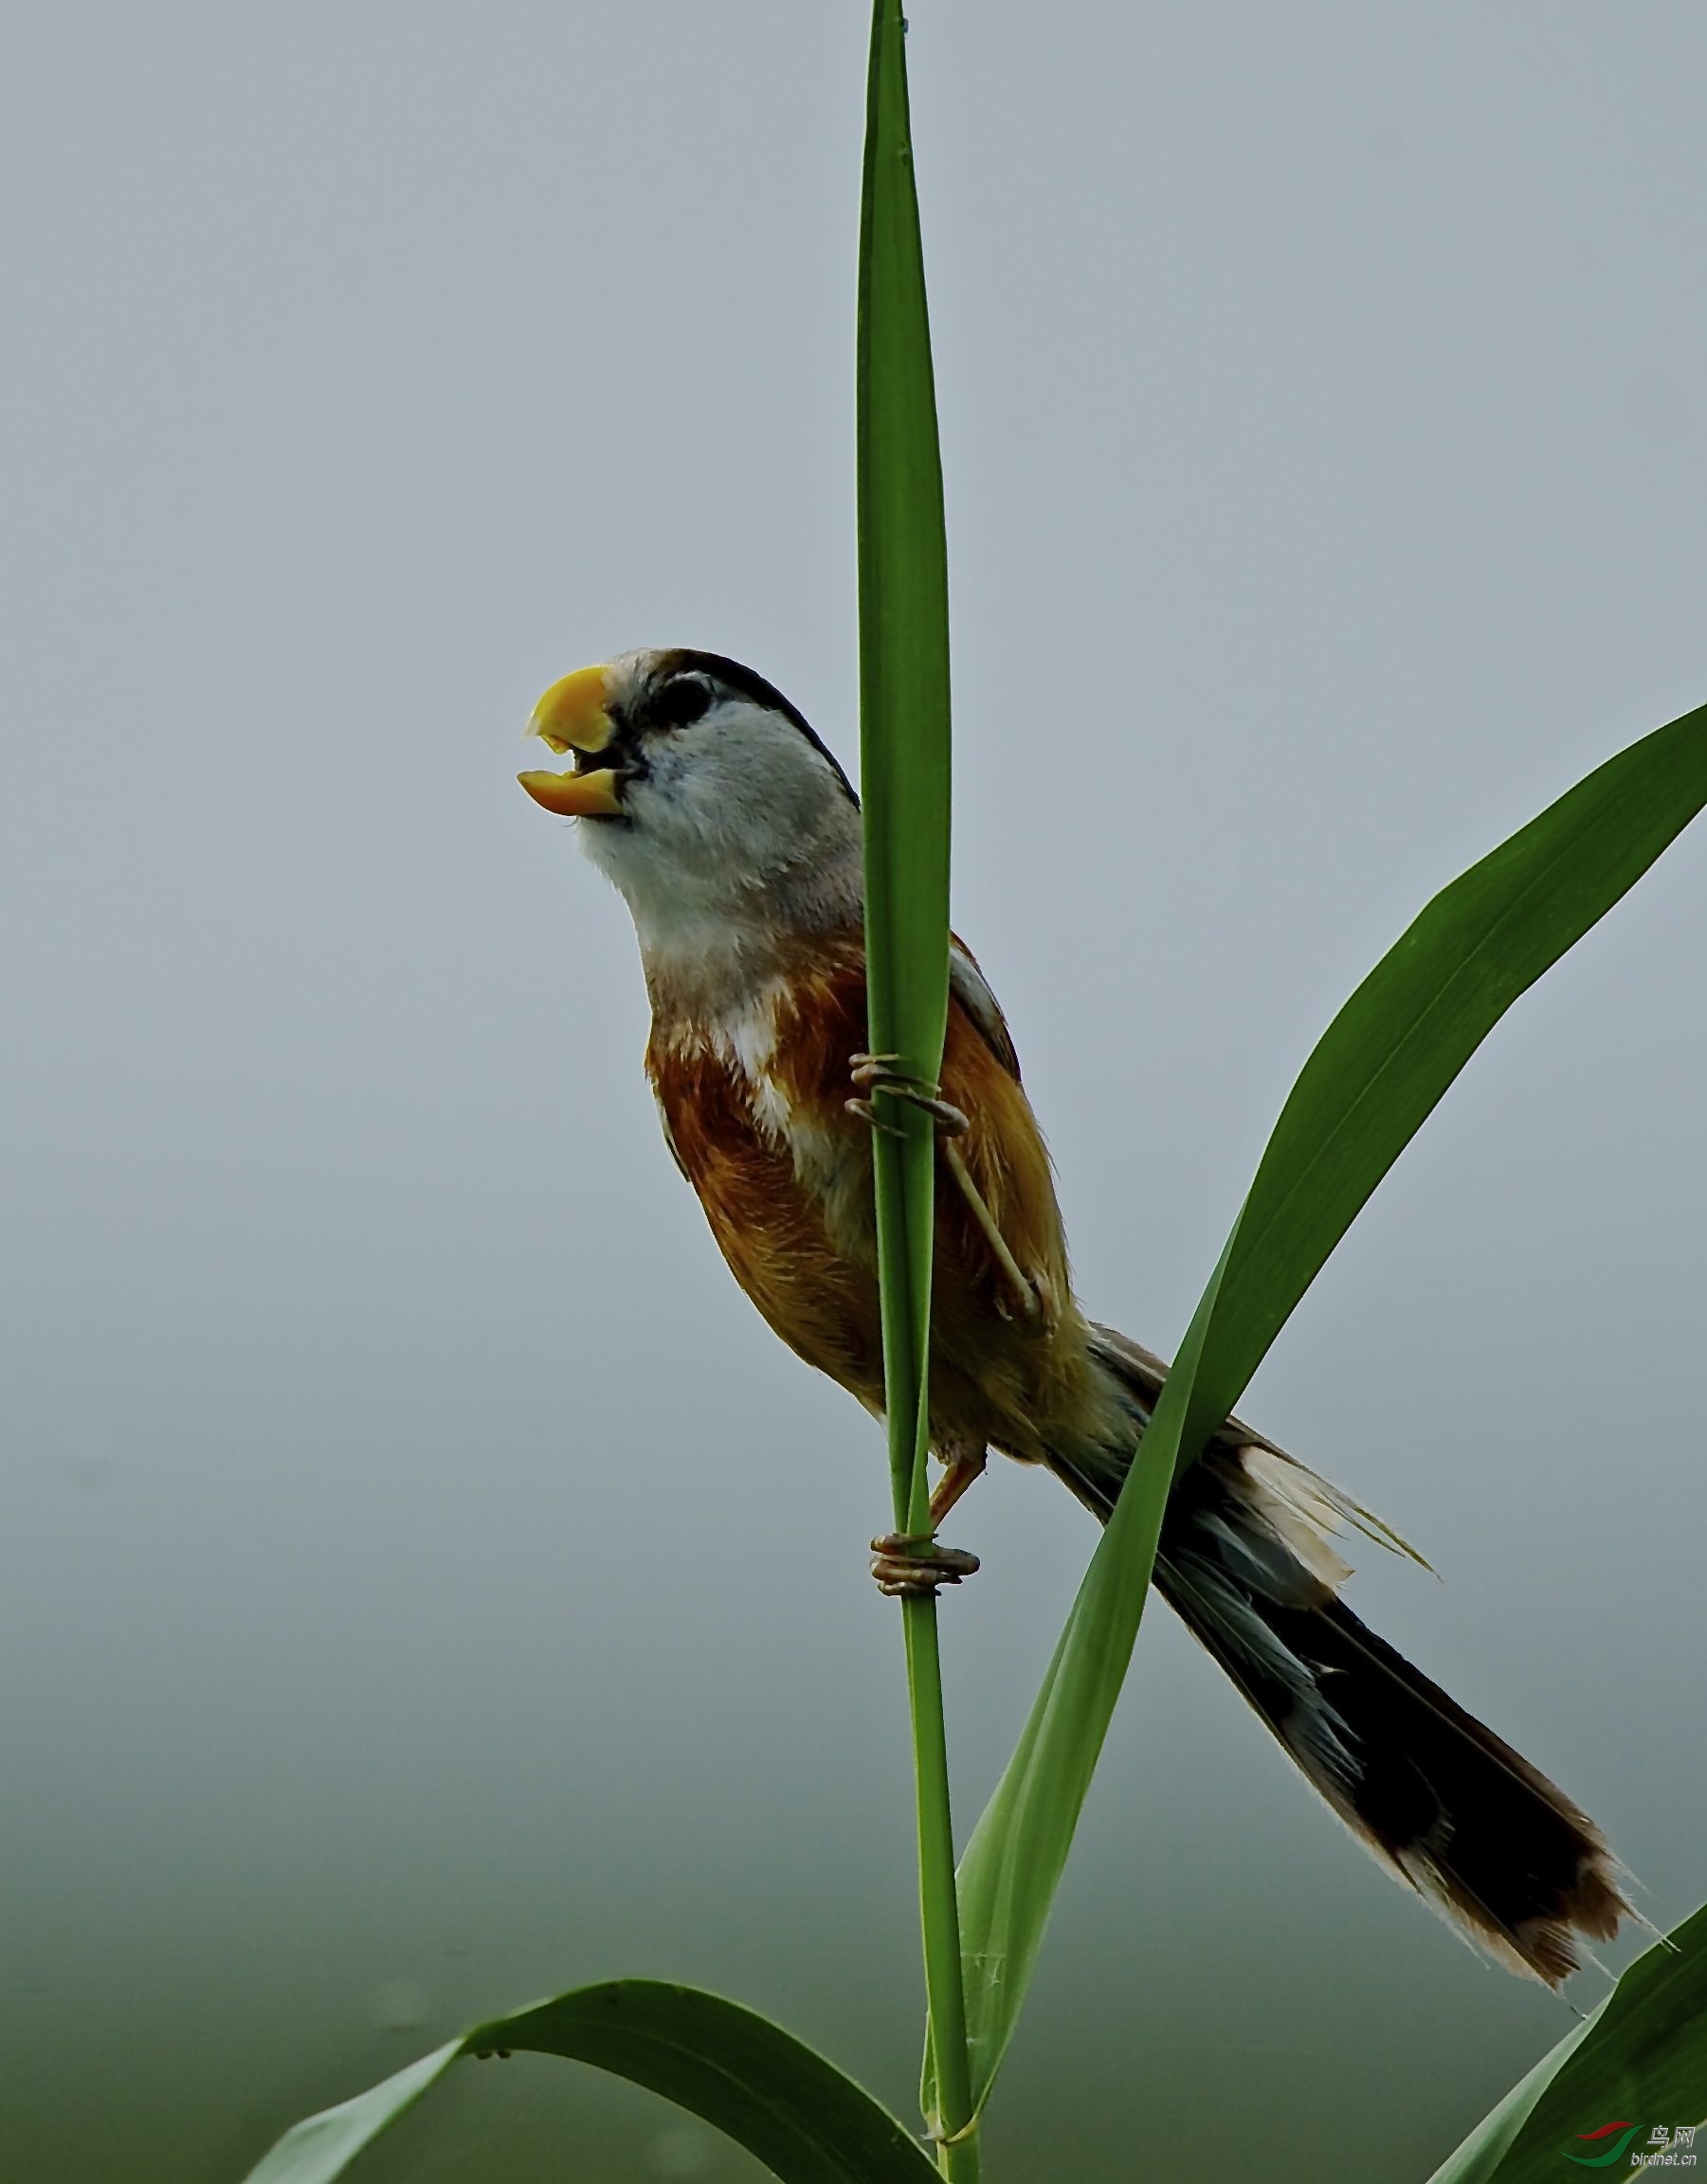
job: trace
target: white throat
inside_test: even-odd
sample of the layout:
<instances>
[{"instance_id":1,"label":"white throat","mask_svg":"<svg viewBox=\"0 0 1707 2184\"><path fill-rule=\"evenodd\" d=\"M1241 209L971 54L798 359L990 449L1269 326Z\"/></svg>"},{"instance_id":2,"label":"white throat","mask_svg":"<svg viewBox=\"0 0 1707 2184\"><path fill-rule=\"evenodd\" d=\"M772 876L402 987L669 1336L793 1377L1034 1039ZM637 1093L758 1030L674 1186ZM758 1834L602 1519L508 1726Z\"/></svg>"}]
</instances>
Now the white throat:
<instances>
[{"instance_id":1,"label":"white throat","mask_svg":"<svg viewBox=\"0 0 1707 2184\"><path fill-rule=\"evenodd\" d=\"M860 814L829 762L793 725L773 711L741 699L727 699L699 724L645 740L645 770L623 790L628 824L586 821L578 828L582 846L624 895L633 919L653 999L722 1015L752 999L783 970L802 937L858 925L863 909Z\"/></svg>"}]
</instances>

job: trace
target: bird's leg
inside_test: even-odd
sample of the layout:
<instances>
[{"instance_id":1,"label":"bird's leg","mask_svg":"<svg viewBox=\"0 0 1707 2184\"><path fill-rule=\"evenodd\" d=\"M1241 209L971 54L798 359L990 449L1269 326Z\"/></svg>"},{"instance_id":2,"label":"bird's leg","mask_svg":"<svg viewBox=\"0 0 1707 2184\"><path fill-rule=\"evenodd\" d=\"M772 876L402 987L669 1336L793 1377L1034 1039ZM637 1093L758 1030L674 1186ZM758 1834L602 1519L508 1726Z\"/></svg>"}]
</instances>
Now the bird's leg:
<instances>
[{"instance_id":1,"label":"bird's leg","mask_svg":"<svg viewBox=\"0 0 1707 2184\"><path fill-rule=\"evenodd\" d=\"M1045 1318L1045 1301L1036 1283L1026 1274L1014 1258L959 1149L950 1140L941 1144L943 1162L959 1188L974 1220L986 1239L998 1268L1025 1319L1038 1322Z\"/></svg>"},{"instance_id":2,"label":"bird's leg","mask_svg":"<svg viewBox=\"0 0 1707 2184\"><path fill-rule=\"evenodd\" d=\"M957 1584L980 1567L977 1556L937 1545L935 1535L944 1518L986 1467L986 1450L962 1444L945 1455L945 1470L930 1499L930 1531L922 1535L893 1533L873 1539L871 1570L881 1592L891 1596L934 1596L940 1584Z\"/></svg>"},{"instance_id":3,"label":"bird's leg","mask_svg":"<svg viewBox=\"0 0 1707 2184\"><path fill-rule=\"evenodd\" d=\"M1026 1320L1042 1320L1045 1316L1045 1301L1037 1285L1017 1264L955 1141L971 1128L966 1113L937 1097L938 1088L895 1071L896 1055L857 1053L850 1058L852 1080L863 1092L880 1091L922 1108L936 1123L943 1161L990 1247L1002 1277ZM868 1098L856 1098L845 1101L846 1109L874 1126L893 1132L893 1126L879 1119Z\"/></svg>"},{"instance_id":4,"label":"bird's leg","mask_svg":"<svg viewBox=\"0 0 1707 2184\"><path fill-rule=\"evenodd\" d=\"M931 1496L929 1506L930 1526L934 1534L969 1488L984 1474L987 1465L987 1452L982 1447L973 1451L968 1447L953 1453L947 1458L943 1474Z\"/></svg>"}]
</instances>

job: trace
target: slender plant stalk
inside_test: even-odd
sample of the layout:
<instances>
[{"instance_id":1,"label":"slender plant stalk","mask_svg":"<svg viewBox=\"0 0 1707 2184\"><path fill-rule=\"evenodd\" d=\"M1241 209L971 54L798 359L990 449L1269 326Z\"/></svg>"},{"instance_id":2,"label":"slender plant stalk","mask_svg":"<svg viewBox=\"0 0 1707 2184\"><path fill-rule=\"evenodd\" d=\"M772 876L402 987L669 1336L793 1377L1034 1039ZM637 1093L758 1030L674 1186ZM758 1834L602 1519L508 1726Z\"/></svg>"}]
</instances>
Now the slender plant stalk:
<instances>
[{"instance_id":1,"label":"slender plant stalk","mask_svg":"<svg viewBox=\"0 0 1707 2184\"><path fill-rule=\"evenodd\" d=\"M937 2136L938 2167L957 2184L977 2184L979 2154L968 2052L944 1719L935 1599L926 1598L903 1603L915 1755L921 1925L932 2032L932 2053L940 2110L930 2121Z\"/></svg>"},{"instance_id":2,"label":"slender plant stalk","mask_svg":"<svg viewBox=\"0 0 1707 2184\"><path fill-rule=\"evenodd\" d=\"M874 0L859 269L858 447L862 755L865 830L868 1034L873 1051L895 1056L897 1068L923 1082L938 1076L947 1014L950 735L946 543L927 309L910 136L900 0ZM935 1605L929 1597L902 1603L915 1758L921 1922L935 2102L927 2120L937 2141L939 2168L958 2184L975 2184L977 2171ZM886 1403L895 1522L901 1533L927 1531L928 1360L935 1163L935 1124L917 1108L879 1094L874 1146Z\"/></svg>"}]
</instances>

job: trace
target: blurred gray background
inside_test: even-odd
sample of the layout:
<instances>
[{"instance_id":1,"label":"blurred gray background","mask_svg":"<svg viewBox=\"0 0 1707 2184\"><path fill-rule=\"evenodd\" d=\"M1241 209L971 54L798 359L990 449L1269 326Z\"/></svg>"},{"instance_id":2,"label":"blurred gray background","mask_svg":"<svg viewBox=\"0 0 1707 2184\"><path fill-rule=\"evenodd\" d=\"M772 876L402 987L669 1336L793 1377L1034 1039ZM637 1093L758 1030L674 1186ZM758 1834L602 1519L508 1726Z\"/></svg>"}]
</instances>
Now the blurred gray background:
<instances>
[{"instance_id":1,"label":"blurred gray background","mask_svg":"<svg viewBox=\"0 0 1707 2184\"><path fill-rule=\"evenodd\" d=\"M661 1144L639 1066L645 1007L624 908L514 785L521 720L547 681L629 644L690 642L752 661L853 756L852 302L866 9L860 4L119 6L14 6L0 130L6 229L3 1344L0 2174L19 2184L225 2184L292 2119L399 2066L475 2015L623 1971L695 1978L778 2014L905 2111L919 2012L900 1636L861 1552L888 1506L878 1434L773 1341L729 1280ZM957 653L957 917L1004 997L1053 1144L1087 1301L1153 1345L1177 1341L1294 1073L1341 998L1431 892L1615 748L1703 699L1704 14L1696 5L916 5L911 53L945 442ZM1703 833L1698 828L1496 1034L1358 1225L1265 1364L1245 1410L1415 1538L1445 1581L1376 1558L1353 1601L1602 1819L1664 1926L1707 1896L1700 1706ZM1159 1611L1149 1621L990 2131L991 2177L1419 2180L1571 2016L1465 1952L1317 1810L1231 1691ZM751 2166L662 2105L562 2065L466 2066L366 2165L375 2180L744 2178ZM1068 1496L1009 1468L956 1521L988 1566L944 1613L959 1811L969 1825L1015 1733L1094 1536Z\"/></svg>"}]
</instances>

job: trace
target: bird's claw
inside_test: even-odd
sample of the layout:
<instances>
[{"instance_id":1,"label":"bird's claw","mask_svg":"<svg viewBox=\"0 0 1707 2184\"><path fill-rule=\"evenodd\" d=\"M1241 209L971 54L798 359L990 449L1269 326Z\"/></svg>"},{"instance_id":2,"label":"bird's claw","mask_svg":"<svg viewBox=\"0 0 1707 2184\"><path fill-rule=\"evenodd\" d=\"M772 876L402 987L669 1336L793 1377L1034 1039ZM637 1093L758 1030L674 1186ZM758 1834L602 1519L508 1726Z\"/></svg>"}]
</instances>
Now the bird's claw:
<instances>
[{"instance_id":1,"label":"bird's claw","mask_svg":"<svg viewBox=\"0 0 1707 2184\"><path fill-rule=\"evenodd\" d=\"M930 1116L939 1131L947 1138L964 1136L971 1126L963 1110L941 1099L938 1085L908 1075L894 1066L903 1059L899 1055L857 1053L850 1057L850 1075L862 1094L881 1093L917 1107ZM845 1109L876 1128L900 1136L895 1125L879 1118L869 1098L857 1098L846 1101Z\"/></svg>"},{"instance_id":2,"label":"bird's claw","mask_svg":"<svg viewBox=\"0 0 1707 2184\"><path fill-rule=\"evenodd\" d=\"M994 1308L1003 1319L1010 1320L1016 1319L1036 1325L1052 1337L1059 1329L1062 1318L1061 1299L1053 1283L1041 1270L1022 1271L1022 1285L1012 1284L1012 1297L997 1295Z\"/></svg>"},{"instance_id":3,"label":"bird's claw","mask_svg":"<svg viewBox=\"0 0 1707 2184\"><path fill-rule=\"evenodd\" d=\"M934 1534L911 1535L893 1533L873 1538L871 1571L881 1592L888 1596L934 1597L940 1585L958 1584L978 1570L981 1562L975 1555L936 1544Z\"/></svg>"}]
</instances>

